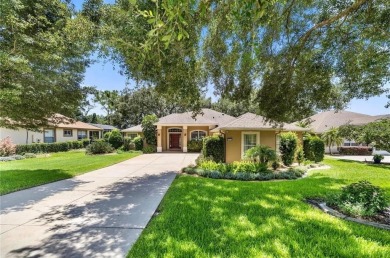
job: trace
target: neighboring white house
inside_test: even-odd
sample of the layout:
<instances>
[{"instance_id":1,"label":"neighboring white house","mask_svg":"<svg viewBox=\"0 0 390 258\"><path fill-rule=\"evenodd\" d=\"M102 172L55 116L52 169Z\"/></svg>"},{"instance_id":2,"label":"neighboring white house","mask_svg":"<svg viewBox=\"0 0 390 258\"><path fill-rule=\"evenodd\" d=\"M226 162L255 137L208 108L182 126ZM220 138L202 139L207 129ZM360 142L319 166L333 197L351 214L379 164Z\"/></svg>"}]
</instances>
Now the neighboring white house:
<instances>
[{"instance_id":1,"label":"neighboring white house","mask_svg":"<svg viewBox=\"0 0 390 258\"><path fill-rule=\"evenodd\" d=\"M93 138L98 139L102 137L103 129L78 121L71 121L70 119L59 114L55 116L60 116L70 122L54 124L50 124L48 127L42 128L36 131L33 131L20 128L16 129L0 128L0 139L3 139L7 137L10 137L13 143L18 144L45 143L62 142L85 139L86 138Z\"/></svg>"},{"instance_id":2,"label":"neighboring white house","mask_svg":"<svg viewBox=\"0 0 390 258\"><path fill-rule=\"evenodd\" d=\"M330 110L332 111L327 111L316 114L308 118L311 121L310 128L313 132L317 134L321 134L327 131L332 128L337 128L343 125L349 124L354 125L362 125L382 119L390 119L390 115L381 115L373 116L354 112L346 111L338 111ZM344 138L342 146L348 147L353 146L362 146L362 145ZM338 153L338 146L333 145L331 148L332 153ZM324 152L329 153L329 149L330 148L326 147Z\"/></svg>"}]
</instances>

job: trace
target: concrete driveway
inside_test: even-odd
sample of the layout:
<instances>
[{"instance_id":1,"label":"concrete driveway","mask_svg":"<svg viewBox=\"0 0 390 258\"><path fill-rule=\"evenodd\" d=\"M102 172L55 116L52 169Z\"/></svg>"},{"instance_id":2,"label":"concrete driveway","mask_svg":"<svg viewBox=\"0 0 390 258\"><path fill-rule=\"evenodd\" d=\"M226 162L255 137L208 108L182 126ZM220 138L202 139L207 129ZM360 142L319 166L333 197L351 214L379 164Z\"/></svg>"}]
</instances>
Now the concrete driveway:
<instances>
[{"instance_id":1,"label":"concrete driveway","mask_svg":"<svg viewBox=\"0 0 390 258\"><path fill-rule=\"evenodd\" d=\"M142 155L115 165L84 174L76 177L8 194L1 197L1 207L0 220L1 228L0 257L124 257L152 217L160 202L175 177L177 171L195 161L198 154L171 153L167 154L154 154Z\"/></svg>"}]
</instances>

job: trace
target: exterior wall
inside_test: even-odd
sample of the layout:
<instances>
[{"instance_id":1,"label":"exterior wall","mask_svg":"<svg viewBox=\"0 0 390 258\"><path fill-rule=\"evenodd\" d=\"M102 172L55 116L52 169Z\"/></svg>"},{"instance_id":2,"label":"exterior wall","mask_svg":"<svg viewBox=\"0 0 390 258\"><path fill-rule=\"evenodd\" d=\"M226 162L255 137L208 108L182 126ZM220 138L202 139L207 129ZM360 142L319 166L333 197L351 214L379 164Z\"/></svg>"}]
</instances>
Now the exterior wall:
<instances>
[{"instance_id":1,"label":"exterior wall","mask_svg":"<svg viewBox=\"0 0 390 258\"><path fill-rule=\"evenodd\" d=\"M77 129L72 129L64 128L66 129L60 128L56 128L56 133L55 131L56 137L56 142L60 142L73 141L77 140ZM69 137L64 136L64 130L72 130L72 135L73 136Z\"/></svg>"},{"instance_id":2,"label":"exterior wall","mask_svg":"<svg viewBox=\"0 0 390 258\"><path fill-rule=\"evenodd\" d=\"M226 145L226 162L229 163L241 160L242 150L242 132L246 132L241 130L232 130L225 133ZM248 132L260 132L260 144L268 146L275 150L276 150L276 131L260 131L248 130ZM301 143L303 139L303 134L300 132L296 132Z\"/></svg>"},{"instance_id":3,"label":"exterior wall","mask_svg":"<svg viewBox=\"0 0 390 258\"><path fill-rule=\"evenodd\" d=\"M27 130L25 129L19 129L15 130L4 128L0 128L0 139L3 139L7 137L10 137L13 143L16 144L26 144L26 140L28 144L39 142L37 141L43 142L43 132L28 131L28 140L27 137Z\"/></svg>"}]
</instances>

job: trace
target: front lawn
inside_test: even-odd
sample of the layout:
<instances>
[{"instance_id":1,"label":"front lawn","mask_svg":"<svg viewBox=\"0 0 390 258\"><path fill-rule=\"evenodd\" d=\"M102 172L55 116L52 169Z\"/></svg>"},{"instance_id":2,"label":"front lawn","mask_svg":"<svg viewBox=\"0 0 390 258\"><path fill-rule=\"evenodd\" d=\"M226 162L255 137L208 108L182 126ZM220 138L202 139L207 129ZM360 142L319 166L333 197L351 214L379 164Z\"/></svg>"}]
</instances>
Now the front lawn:
<instances>
[{"instance_id":1,"label":"front lawn","mask_svg":"<svg viewBox=\"0 0 390 258\"><path fill-rule=\"evenodd\" d=\"M301 180L287 181L250 182L219 180L182 175L175 180L160 206L160 214L153 218L129 253L128 257L390 257L390 232L338 219L326 214L303 201L306 197L323 196L328 192L337 191L341 186L361 180L366 180L384 188L388 197L390 197L390 166L367 165L354 162L328 159L324 162L332 168L328 170L316 170L309 172L310 176Z\"/></svg>"},{"instance_id":2,"label":"front lawn","mask_svg":"<svg viewBox=\"0 0 390 258\"><path fill-rule=\"evenodd\" d=\"M43 184L68 178L88 172L93 170L112 165L119 162L132 158L139 155L139 153L127 153L104 155L86 155L84 151L68 151L70 152L53 153L48 157L41 157L0 163L0 195L15 191Z\"/></svg>"}]
</instances>

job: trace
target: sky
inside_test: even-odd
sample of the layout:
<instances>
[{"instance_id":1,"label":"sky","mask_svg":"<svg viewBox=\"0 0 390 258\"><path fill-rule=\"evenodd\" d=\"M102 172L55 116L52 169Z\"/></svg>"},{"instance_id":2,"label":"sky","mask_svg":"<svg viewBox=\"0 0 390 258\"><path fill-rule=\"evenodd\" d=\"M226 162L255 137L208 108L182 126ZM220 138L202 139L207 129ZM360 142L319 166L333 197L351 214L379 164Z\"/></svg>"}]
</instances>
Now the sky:
<instances>
[{"instance_id":1,"label":"sky","mask_svg":"<svg viewBox=\"0 0 390 258\"><path fill-rule=\"evenodd\" d=\"M127 80L125 76L120 75L118 65L108 60L98 59L94 54L93 57L98 61L96 62L86 69L84 81L83 81L82 85L95 86L100 90L123 90L127 84L130 88L135 84L131 81ZM390 114L390 109L385 107L388 100L385 93L381 96L369 98L368 100L361 100L355 99L350 102L346 110L371 115ZM73 0L76 10L80 10L82 5L83 0ZM104 114L104 113L98 105L90 113ZM214 100L217 98L211 93L214 89L209 89L207 96ZM116 0L105 0L104 3L112 3ZM388 84L385 86L390 89L390 85Z\"/></svg>"}]
</instances>

